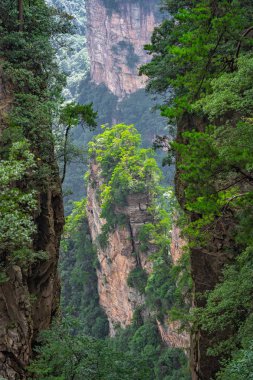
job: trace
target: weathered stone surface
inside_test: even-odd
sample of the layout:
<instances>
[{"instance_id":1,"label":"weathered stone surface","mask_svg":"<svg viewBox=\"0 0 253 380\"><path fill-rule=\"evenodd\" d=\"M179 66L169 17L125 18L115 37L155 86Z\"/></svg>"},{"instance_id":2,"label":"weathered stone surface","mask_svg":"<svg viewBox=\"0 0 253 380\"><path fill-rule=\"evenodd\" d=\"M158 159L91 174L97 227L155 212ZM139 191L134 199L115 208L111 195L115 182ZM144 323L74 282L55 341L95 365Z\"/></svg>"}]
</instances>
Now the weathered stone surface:
<instances>
[{"instance_id":1,"label":"weathered stone surface","mask_svg":"<svg viewBox=\"0 0 253 380\"><path fill-rule=\"evenodd\" d=\"M88 0L86 5L87 9L87 39L91 68L91 78L97 84L105 84L111 92L121 98L140 89L145 87L146 79L138 75L138 67L145 63L150 59L143 47L149 42L155 26L158 22L155 15L155 10L158 4L156 0L147 0L144 5L143 2L129 2L124 0L118 1L118 10L107 10L102 0Z\"/></svg>"},{"instance_id":2,"label":"weathered stone surface","mask_svg":"<svg viewBox=\"0 0 253 380\"><path fill-rule=\"evenodd\" d=\"M41 203L41 212L38 217L37 222L39 232L37 237L36 248L47 252L49 257L48 261L42 261L32 266L29 270L24 272L19 266L14 266L9 268L8 273L9 281L0 286L0 375L9 380L15 379L26 379L25 367L27 366L32 355L32 345L38 332L48 327L52 319L52 316L56 313L58 305L60 287L57 272L58 253L60 233L63 223L63 212L60 192L48 191L48 193L43 195Z\"/></svg>"},{"instance_id":3,"label":"weathered stone surface","mask_svg":"<svg viewBox=\"0 0 253 380\"><path fill-rule=\"evenodd\" d=\"M163 324L159 321L157 321L158 328L162 339L164 343L170 347L178 348L182 348L186 350L188 353L189 349L190 343L190 338L188 334L180 330L180 323L176 321L170 323L164 324Z\"/></svg>"},{"instance_id":4,"label":"weathered stone surface","mask_svg":"<svg viewBox=\"0 0 253 380\"><path fill-rule=\"evenodd\" d=\"M37 262L27 268L8 263L7 271L8 281L0 284L0 376L8 380L17 380L26 379L26 368L32 356L32 347L38 332L45 328L49 327L52 317L57 311L60 289L57 268L60 238L64 220L62 198L59 179L54 159L52 146L51 153L53 176L38 194L38 206L37 215L34 215L37 232L34 237L32 248L36 251L42 251L47 252L48 258ZM10 89L6 83L0 70L0 131L8 127L6 116L10 110L12 98ZM7 261L5 252L1 252L0 258L1 264L5 265ZM0 134L0 145L1 143L1 132Z\"/></svg>"},{"instance_id":5,"label":"weathered stone surface","mask_svg":"<svg viewBox=\"0 0 253 380\"><path fill-rule=\"evenodd\" d=\"M100 217L101 211L96 189L99 189L102 183L99 166L92 162L90 168L91 174L88 189L87 215L92 239L96 244L98 253L99 267L97 271L99 300L108 317L111 337L115 332L115 326L119 325L124 328L130 324L135 310L138 306L144 305L145 301L144 297L135 289L131 288L127 285L127 280L130 272L139 265L149 273L152 273L152 263L149 259L150 255L155 252L156 248L155 244L149 243L149 247L146 253L141 252L138 236L141 227L146 223L152 221L152 217L147 210L151 200L144 194L132 194L127 197L126 206L117 208L116 212L125 215L127 221L125 225L117 228L114 232L109 235L109 241L106 248L101 248L96 240L102 231L102 227L106 222ZM160 334L162 339L168 346L187 349L189 346L189 336L185 333L179 331L180 324L176 322L171 323L167 323L166 318L163 324L157 321ZM178 260L182 254L183 241L179 236L179 230L174 227L172 243L176 250L176 256ZM145 313L147 317L149 312L146 308Z\"/></svg>"},{"instance_id":6,"label":"weathered stone surface","mask_svg":"<svg viewBox=\"0 0 253 380\"><path fill-rule=\"evenodd\" d=\"M97 242L97 239L102 230L102 227L105 222L100 216L101 211L98 199L97 200L96 190L101 184L101 180L99 174L99 168L94 162L91 166L91 174L90 183L88 187L88 194L87 213L92 239L97 245L99 264L99 269L97 270L98 280L98 287L100 304L104 309L108 317L110 325L110 334L114 336L114 326L118 325L125 327L130 324L132 319L134 310L139 306L144 304L144 297L135 290L127 285L127 279L130 272L139 265L149 272L151 263L147 259L147 255L140 254L139 249L138 233L141 226L151 219L147 212L146 206L140 210L140 204L144 205L148 205L148 200L146 196L142 194L136 194L128 197L126 206L119 209L117 211L126 215L128 222L126 225L117 228L114 232L110 234L108 244L106 248L101 248Z\"/></svg>"},{"instance_id":7,"label":"weathered stone surface","mask_svg":"<svg viewBox=\"0 0 253 380\"><path fill-rule=\"evenodd\" d=\"M179 261L183 254L183 250L186 244L186 241L182 238L180 228L175 225L177 224L174 224L172 228L171 239L171 245L170 250L173 263L173 264L177 264L178 260Z\"/></svg>"}]
</instances>

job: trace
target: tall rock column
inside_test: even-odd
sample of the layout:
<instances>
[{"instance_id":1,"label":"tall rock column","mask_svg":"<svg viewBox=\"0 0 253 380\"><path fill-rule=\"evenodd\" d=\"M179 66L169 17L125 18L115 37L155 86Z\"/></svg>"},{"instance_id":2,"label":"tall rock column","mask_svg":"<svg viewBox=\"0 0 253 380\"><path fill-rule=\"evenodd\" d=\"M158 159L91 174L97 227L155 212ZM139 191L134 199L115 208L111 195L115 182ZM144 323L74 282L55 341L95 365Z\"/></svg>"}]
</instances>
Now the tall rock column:
<instances>
[{"instance_id":1,"label":"tall rock column","mask_svg":"<svg viewBox=\"0 0 253 380\"><path fill-rule=\"evenodd\" d=\"M91 79L97 84L105 84L112 93L122 99L126 95L145 87L146 79L138 75L138 67L147 62L150 58L144 50L144 45L149 43L151 36L155 26L158 22L156 16L157 0L148 0L144 3L140 1L129 1L121 0L117 2L117 5L110 5L104 0L88 0L86 5L87 9L87 39L91 68Z\"/></svg>"},{"instance_id":2,"label":"tall rock column","mask_svg":"<svg viewBox=\"0 0 253 380\"><path fill-rule=\"evenodd\" d=\"M117 211L126 216L127 223L122 226L116 228L109 236L108 244L104 247L98 244L98 238L102 231L102 226L107 222L100 217L101 209L96 190L101 186L102 180L99 170L99 166L93 162L90 167L90 180L87 195L88 199L87 206L87 214L92 240L97 246L97 250L99 265L97 270L99 299L101 305L105 311L109 320L111 337L115 334L115 326L119 325L123 327L130 325L135 309L139 306L144 305L144 297L135 289L128 286L127 280L130 272L138 266L150 272L150 265L145 254L140 253L139 248L138 233L142 225L150 220L150 216L147 211L149 200L145 194L135 194L128 196L127 202L126 206Z\"/></svg>"},{"instance_id":3,"label":"tall rock column","mask_svg":"<svg viewBox=\"0 0 253 380\"><path fill-rule=\"evenodd\" d=\"M31 249L35 252L43 252L44 257L28 265L13 263L8 259L6 252L2 248L0 253L1 269L5 269L7 280L0 282L0 377L10 380L17 380L26 379L27 374L26 369L32 356L32 350L36 337L41 330L49 327L52 317L56 314L59 301L60 286L57 271L60 239L64 220L64 216L61 189L58 171L54 155L53 144L47 141L49 155L47 159L50 164L51 175L43 184L33 182L28 186L38 186L33 189L37 191L37 206L34 212L35 232ZM4 130L8 129L8 114L11 110L13 97L13 87L5 78L2 71L0 71L0 147L4 146L1 136Z\"/></svg>"}]
</instances>

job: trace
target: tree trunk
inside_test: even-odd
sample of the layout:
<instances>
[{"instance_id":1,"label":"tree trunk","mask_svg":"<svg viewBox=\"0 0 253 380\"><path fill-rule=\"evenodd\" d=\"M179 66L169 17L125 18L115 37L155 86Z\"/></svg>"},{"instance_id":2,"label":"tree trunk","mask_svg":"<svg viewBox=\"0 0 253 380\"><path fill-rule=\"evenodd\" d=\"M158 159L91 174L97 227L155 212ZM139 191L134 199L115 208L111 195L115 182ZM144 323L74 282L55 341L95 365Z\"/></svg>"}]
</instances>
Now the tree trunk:
<instances>
[{"instance_id":1,"label":"tree trunk","mask_svg":"<svg viewBox=\"0 0 253 380\"><path fill-rule=\"evenodd\" d=\"M19 28L19 32L22 32L23 31L24 21L23 4L23 0L18 0L18 16Z\"/></svg>"},{"instance_id":2,"label":"tree trunk","mask_svg":"<svg viewBox=\"0 0 253 380\"><path fill-rule=\"evenodd\" d=\"M63 151L64 159L63 168L63 172L61 180L62 185L65 179L67 166L68 160L68 151L67 153L68 138L71 127L71 125L68 125L65 132L64 143L64 153Z\"/></svg>"}]
</instances>

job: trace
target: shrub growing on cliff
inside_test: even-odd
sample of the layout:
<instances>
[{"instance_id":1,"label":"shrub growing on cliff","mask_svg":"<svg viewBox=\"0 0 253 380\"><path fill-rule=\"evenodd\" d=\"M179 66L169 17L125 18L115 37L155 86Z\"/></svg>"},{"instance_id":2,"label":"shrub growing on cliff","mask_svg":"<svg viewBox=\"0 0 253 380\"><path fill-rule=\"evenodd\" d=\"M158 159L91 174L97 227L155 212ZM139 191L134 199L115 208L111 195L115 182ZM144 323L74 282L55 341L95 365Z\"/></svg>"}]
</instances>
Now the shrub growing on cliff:
<instances>
[{"instance_id":1,"label":"shrub growing on cliff","mask_svg":"<svg viewBox=\"0 0 253 380\"><path fill-rule=\"evenodd\" d=\"M0 240L1 250L13 250L24 247L31 242L31 236L34 231L34 225L31 216L31 211L35 209L36 205L35 195L35 191L28 191L19 189L15 184L19 183L32 175L35 165L34 157L30 150L29 143L25 140L13 144L10 150L8 159L0 161L0 211L1 215L0 222Z\"/></svg>"},{"instance_id":2,"label":"shrub growing on cliff","mask_svg":"<svg viewBox=\"0 0 253 380\"><path fill-rule=\"evenodd\" d=\"M142 295L145 291L145 289L147 282L148 275L147 273L144 269L137 267L131 271L128 276L127 281L128 286L132 287L139 291Z\"/></svg>"},{"instance_id":3,"label":"shrub growing on cliff","mask_svg":"<svg viewBox=\"0 0 253 380\"><path fill-rule=\"evenodd\" d=\"M104 183L99 187L102 212L101 216L105 218L107 222L107 230L125 222L124 218L120 212L115 212L117 207L124 206L127 201L127 197L132 194L145 193L151 200L156 191L161 177L161 173L155 160L151 149L141 149L141 137L133 125L128 126L123 124L119 124L112 127L103 126L105 132L95 137L94 141L89 144L89 154L91 159L98 163L101 171L101 177Z\"/></svg>"}]
</instances>

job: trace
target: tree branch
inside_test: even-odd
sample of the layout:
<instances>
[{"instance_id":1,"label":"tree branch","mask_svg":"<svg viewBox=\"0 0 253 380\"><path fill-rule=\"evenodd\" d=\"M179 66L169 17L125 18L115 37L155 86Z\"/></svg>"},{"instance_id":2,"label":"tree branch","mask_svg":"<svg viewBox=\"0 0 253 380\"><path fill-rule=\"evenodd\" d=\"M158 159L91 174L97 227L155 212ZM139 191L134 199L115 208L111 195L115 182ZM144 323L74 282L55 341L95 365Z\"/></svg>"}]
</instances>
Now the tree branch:
<instances>
[{"instance_id":1,"label":"tree branch","mask_svg":"<svg viewBox=\"0 0 253 380\"><path fill-rule=\"evenodd\" d=\"M62 185L64 181L65 180L67 164L67 148L68 138L71 127L71 125L68 125L65 132L64 141L64 148L63 155L64 159L63 168L63 174L61 180Z\"/></svg>"},{"instance_id":2,"label":"tree branch","mask_svg":"<svg viewBox=\"0 0 253 380\"><path fill-rule=\"evenodd\" d=\"M240 52L243 38L245 38L252 30L253 32L253 26L249 27L242 35L242 37L237 46L236 57L237 59L239 56Z\"/></svg>"}]
</instances>

